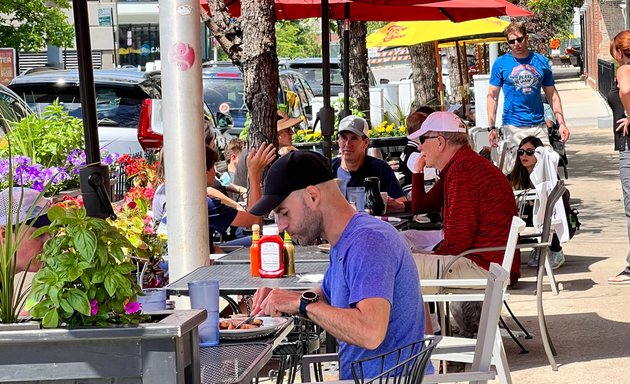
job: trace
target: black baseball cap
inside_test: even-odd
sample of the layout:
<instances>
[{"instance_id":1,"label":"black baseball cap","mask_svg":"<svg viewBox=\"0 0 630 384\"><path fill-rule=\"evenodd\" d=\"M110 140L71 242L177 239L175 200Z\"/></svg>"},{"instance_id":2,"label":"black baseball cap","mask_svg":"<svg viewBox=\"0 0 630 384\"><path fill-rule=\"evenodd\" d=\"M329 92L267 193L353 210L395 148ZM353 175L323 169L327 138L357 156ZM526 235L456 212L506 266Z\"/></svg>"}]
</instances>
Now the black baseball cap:
<instances>
[{"instance_id":1,"label":"black baseball cap","mask_svg":"<svg viewBox=\"0 0 630 384\"><path fill-rule=\"evenodd\" d=\"M291 192L305 188L311 185L315 185L334 179L333 173L330 165L330 161L320 154L312 151L301 151L300 150L290 152L279 159L271 166L265 179L264 192L262 197L249 212L254 215L260 216L265 215L276 208Z\"/></svg>"}]
</instances>

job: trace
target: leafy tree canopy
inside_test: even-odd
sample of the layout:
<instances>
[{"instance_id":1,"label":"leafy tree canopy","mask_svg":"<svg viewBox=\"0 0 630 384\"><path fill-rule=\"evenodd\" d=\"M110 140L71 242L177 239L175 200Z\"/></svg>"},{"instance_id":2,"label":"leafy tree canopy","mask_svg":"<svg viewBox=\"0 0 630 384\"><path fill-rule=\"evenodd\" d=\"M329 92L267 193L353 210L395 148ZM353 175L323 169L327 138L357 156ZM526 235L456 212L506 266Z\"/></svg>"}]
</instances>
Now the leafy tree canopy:
<instances>
[{"instance_id":1,"label":"leafy tree canopy","mask_svg":"<svg viewBox=\"0 0 630 384\"><path fill-rule=\"evenodd\" d=\"M72 44L74 34L73 27L69 24L65 15L61 9L67 9L71 6L68 0L54 0L50 1L42 0L0 0L0 12L3 16L0 20L0 46L14 48L19 51L36 51L42 49L48 45L65 46Z\"/></svg>"},{"instance_id":2,"label":"leafy tree canopy","mask_svg":"<svg viewBox=\"0 0 630 384\"><path fill-rule=\"evenodd\" d=\"M321 56L321 45L314 30L308 23L300 21L280 21L276 23L276 33L277 51L278 57L294 59L295 58Z\"/></svg>"},{"instance_id":3,"label":"leafy tree canopy","mask_svg":"<svg viewBox=\"0 0 630 384\"><path fill-rule=\"evenodd\" d=\"M571 28L574 15L574 9L583 6L584 0L519 0L518 5L535 13L532 17L524 18L523 20L529 33L535 33L540 39L530 40L530 44L538 51L542 53L546 53L548 45L550 39L555 38L565 39L572 33Z\"/></svg>"}]
</instances>

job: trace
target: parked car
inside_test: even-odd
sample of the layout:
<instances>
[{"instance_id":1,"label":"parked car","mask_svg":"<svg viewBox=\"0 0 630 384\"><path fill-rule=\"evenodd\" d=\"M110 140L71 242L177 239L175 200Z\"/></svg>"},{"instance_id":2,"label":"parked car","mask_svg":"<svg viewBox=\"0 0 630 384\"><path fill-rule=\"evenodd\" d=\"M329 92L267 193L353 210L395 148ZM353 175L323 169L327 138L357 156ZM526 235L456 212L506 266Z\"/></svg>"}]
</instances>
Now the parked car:
<instances>
[{"instance_id":1,"label":"parked car","mask_svg":"<svg viewBox=\"0 0 630 384\"><path fill-rule=\"evenodd\" d=\"M204 100L213 111L221 111L218 115L217 121L220 129L225 125L229 125L227 132L231 135L238 136L245 126L248 112L244 98L244 86L242 74L237 67L216 66L211 68L204 68L202 72L203 82L203 94ZM314 95L311 87L301 74L290 70L280 70L279 75L279 85L277 103L287 106L289 116L294 117L306 116L309 121L312 114L311 101ZM226 103L229 107L229 115L227 119L223 118L220 106ZM302 128L307 128L307 122L302 122Z\"/></svg>"},{"instance_id":2,"label":"parked car","mask_svg":"<svg viewBox=\"0 0 630 384\"><path fill-rule=\"evenodd\" d=\"M161 100L161 79L160 72L142 72L135 70L94 70L99 140L101 148L118 153L135 153L142 152L143 148L138 138L138 132L141 110L152 104L154 100ZM24 99L35 113L42 113L46 106L57 100L70 115L78 118L82 117L79 88L78 70L52 70L27 73L14 79L9 86L14 92ZM161 114L144 121L149 124L160 124ZM142 127L146 132L151 132L151 125ZM207 114L212 115L209 109L205 109ZM158 141L161 148L161 133ZM148 148L155 148L155 144L151 144Z\"/></svg>"},{"instance_id":3,"label":"parked car","mask_svg":"<svg viewBox=\"0 0 630 384\"><path fill-rule=\"evenodd\" d=\"M9 128L7 123L18 121L32 113L32 112L26 103L16 94L8 88L0 84L0 138L4 137Z\"/></svg>"},{"instance_id":4,"label":"parked car","mask_svg":"<svg viewBox=\"0 0 630 384\"><path fill-rule=\"evenodd\" d=\"M581 56L582 50L582 49L581 45L569 45L565 50L565 54L571 56Z\"/></svg>"},{"instance_id":5,"label":"parked car","mask_svg":"<svg viewBox=\"0 0 630 384\"><path fill-rule=\"evenodd\" d=\"M294 70L302 74L312 87L315 96L323 96L323 90L322 57L314 58L300 58L292 60L287 60L280 63L281 66L284 66L288 69ZM331 83L331 95L336 97L339 93L343 93L343 73L340 59L331 57L330 62L331 67L330 71ZM372 72L368 66L369 74L369 87L376 86L376 80Z\"/></svg>"}]
</instances>

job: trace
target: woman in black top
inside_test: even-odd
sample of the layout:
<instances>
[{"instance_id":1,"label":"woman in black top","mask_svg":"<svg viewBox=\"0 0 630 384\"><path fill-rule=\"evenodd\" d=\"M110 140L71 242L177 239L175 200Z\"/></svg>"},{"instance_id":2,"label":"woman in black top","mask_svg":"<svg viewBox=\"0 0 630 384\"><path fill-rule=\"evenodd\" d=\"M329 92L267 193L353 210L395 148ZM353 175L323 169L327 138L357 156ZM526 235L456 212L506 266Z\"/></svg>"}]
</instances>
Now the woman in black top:
<instances>
[{"instance_id":1,"label":"woman in black top","mask_svg":"<svg viewBox=\"0 0 630 384\"><path fill-rule=\"evenodd\" d=\"M615 36L610 45L610 54L616 60L619 65L616 82L613 88L608 95L608 101L613 113L613 122L614 144L615 150L619 151L619 168L624 200L625 212L628 225L628 236L630 240L630 145L628 134L628 128L630 121L627 116L626 111L630 111L630 64L630 31L626 30L621 32ZM621 273L608 279L608 284L630 284L630 252L628 252L626 260L626 266Z\"/></svg>"}]
</instances>

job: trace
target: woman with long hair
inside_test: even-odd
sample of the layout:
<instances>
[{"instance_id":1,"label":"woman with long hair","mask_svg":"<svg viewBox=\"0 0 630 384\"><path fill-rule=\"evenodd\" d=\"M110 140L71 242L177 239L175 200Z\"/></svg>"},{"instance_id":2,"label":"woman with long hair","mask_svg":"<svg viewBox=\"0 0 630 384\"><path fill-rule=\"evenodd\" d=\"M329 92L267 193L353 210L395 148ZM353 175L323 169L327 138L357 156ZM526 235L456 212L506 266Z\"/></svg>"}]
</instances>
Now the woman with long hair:
<instances>
[{"instance_id":1,"label":"woman with long hair","mask_svg":"<svg viewBox=\"0 0 630 384\"><path fill-rule=\"evenodd\" d=\"M537 162L535 155L535 149L544 146L543 142L539 138L532 136L527 136L520 143L517 152L518 158L512 171L507 176L509 182L514 190L522 190L529 189L534 187L530 179L530 175L534 169ZM553 269L557 269L564 264L565 258L558 237L554 233L549 250L549 260ZM523 219L529 227L534 224L532 222L533 212L533 205L526 204L522 213ZM529 255L528 266L533 267L537 267L538 263L538 253L536 250Z\"/></svg>"},{"instance_id":2,"label":"woman with long hair","mask_svg":"<svg viewBox=\"0 0 630 384\"><path fill-rule=\"evenodd\" d=\"M613 113L613 124L614 144L615 150L619 151L619 169L624 201L625 213L628 229L628 236L630 240L630 141L628 135L628 128L630 120L627 116L627 112L630 111L630 64L630 30L625 30L616 35L611 42L610 47L610 54L616 60L619 65L617 72L616 83L608 95L608 101ZM608 284L630 284L630 250L626 258L626 266L621 273L608 279Z\"/></svg>"}]
</instances>

